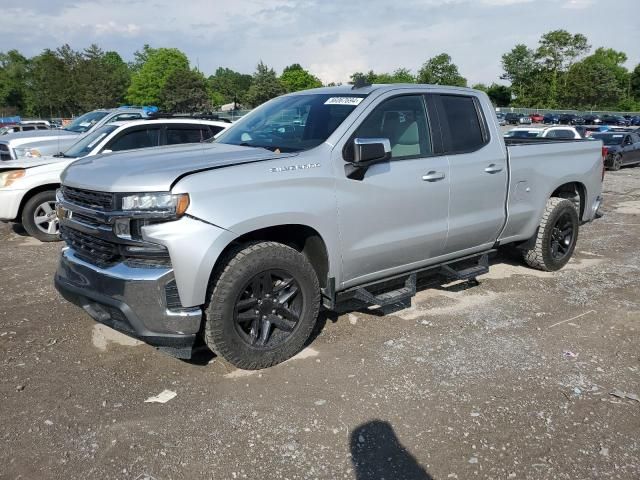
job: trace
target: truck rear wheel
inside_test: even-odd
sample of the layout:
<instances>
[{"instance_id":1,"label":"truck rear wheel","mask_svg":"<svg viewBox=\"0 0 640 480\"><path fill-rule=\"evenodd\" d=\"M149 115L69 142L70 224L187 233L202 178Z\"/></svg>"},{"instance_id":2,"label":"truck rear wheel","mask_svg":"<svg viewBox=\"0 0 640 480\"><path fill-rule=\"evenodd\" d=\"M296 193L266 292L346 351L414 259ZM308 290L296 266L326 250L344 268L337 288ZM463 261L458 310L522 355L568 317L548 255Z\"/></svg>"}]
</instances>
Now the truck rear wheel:
<instances>
[{"instance_id":1,"label":"truck rear wheel","mask_svg":"<svg viewBox=\"0 0 640 480\"><path fill-rule=\"evenodd\" d=\"M29 235L43 242L50 242L60 240L59 231L59 222L56 214L55 207L56 198L54 189L38 193L29 199L25 204L22 211L21 221L23 226Z\"/></svg>"},{"instance_id":2,"label":"truck rear wheel","mask_svg":"<svg viewBox=\"0 0 640 480\"><path fill-rule=\"evenodd\" d=\"M579 226L579 218L574 204L571 200L553 197L548 200L537 234L534 247L523 252L524 260L530 267L545 271L555 271L561 269L569 261L573 254L577 242Z\"/></svg>"},{"instance_id":3,"label":"truck rear wheel","mask_svg":"<svg viewBox=\"0 0 640 480\"><path fill-rule=\"evenodd\" d=\"M204 334L206 344L218 355L238 368L250 370L269 367L289 359L301 350L310 336L317 320L320 304L320 288L315 270L304 255L291 247L275 242L260 242L241 246L232 251L214 279L207 309Z\"/></svg>"}]
</instances>

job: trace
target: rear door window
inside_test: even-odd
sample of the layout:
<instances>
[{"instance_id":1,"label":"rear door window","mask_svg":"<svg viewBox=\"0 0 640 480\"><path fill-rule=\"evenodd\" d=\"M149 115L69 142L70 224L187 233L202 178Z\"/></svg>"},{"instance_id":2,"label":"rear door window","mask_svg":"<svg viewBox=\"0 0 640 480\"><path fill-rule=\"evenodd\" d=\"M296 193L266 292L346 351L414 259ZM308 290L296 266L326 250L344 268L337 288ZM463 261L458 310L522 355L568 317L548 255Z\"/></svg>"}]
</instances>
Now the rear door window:
<instances>
[{"instance_id":1,"label":"rear door window","mask_svg":"<svg viewBox=\"0 0 640 480\"><path fill-rule=\"evenodd\" d=\"M191 126L168 126L166 132L166 144L170 145L190 143L198 143L211 138L212 134L207 126L197 125Z\"/></svg>"},{"instance_id":2,"label":"rear door window","mask_svg":"<svg viewBox=\"0 0 640 480\"><path fill-rule=\"evenodd\" d=\"M488 141L488 132L484 118L474 97L462 95L446 95L439 95L440 102L439 117L445 140L445 149L448 154L471 152L482 148Z\"/></svg>"},{"instance_id":3,"label":"rear door window","mask_svg":"<svg viewBox=\"0 0 640 480\"><path fill-rule=\"evenodd\" d=\"M142 128L128 131L116 138L105 147L105 150L118 151L153 147L159 145L160 130L159 127L153 127L151 128Z\"/></svg>"}]
</instances>

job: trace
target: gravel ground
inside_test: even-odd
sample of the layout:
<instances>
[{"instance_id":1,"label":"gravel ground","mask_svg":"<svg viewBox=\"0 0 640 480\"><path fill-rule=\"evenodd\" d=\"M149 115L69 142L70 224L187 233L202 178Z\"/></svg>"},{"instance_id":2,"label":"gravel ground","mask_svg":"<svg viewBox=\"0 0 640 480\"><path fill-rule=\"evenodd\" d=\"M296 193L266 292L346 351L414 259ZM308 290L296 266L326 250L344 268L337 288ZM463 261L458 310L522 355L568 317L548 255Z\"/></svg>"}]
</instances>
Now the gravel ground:
<instances>
[{"instance_id":1,"label":"gravel ground","mask_svg":"<svg viewBox=\"0 0 640 480\"><path fill-rule=\"evenodd\" d=\"M469 478L530 479L640 478L640 256L640 167L606 174L606 217L582 228L575 258L563 271L551 274L529 270L512 258L499 257L478 286L454 285L421 290L410 307L384 316L375 311L329 315L312 345L287 363L259 372L244 372L208 356L187 364L94 323L81 310L61 300L51 285L60 244L41 244L7 225L0 225L0 432L0 479L240 479L319 479L465 479ZM166 403L144 403L166 389L178 394Z\"/></svg>"}]
</instances>

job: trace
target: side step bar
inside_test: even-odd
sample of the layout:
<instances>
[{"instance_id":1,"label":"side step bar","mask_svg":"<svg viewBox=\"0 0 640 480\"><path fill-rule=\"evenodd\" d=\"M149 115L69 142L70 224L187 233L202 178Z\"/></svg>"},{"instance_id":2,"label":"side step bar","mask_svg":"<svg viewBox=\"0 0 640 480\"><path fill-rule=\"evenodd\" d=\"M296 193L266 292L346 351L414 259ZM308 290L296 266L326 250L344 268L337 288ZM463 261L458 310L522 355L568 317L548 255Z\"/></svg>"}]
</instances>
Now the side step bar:
<instances>
[{"instance_id":1,"label":"side step bar","mask_svg":"<svg viewBox=\"0 0 640 480\"><path fill-rule=\"evenodd\" d=\"M382 307L398 303L412 298L416 293L416 287L417 277L416 273L411 273L405 282L404 287L394 290L389 291L376 295L371 294L366 288L360 287L356 289L353 298L368 304L375 305Z\"/></svg>"},{"instance_id":2,"label":"side step bar","mask_svg":"<svg viewBox=\"0 0 640 480\"><path fill-rule=\"evenodd\" d=\"M489 272L489 256L485 253L480 258L477 265L461 270L456 270L448 264L443 265L441 268L442 273L446 276L455 280L475 280L477 276L485 274Z\"/></svg>"},{"instance_id":3,"label":"side step bar","mask_svg":"<svg viewBox=\"0 0 640 480\"><path fill-rule=\"evenodd\" d=\"M489 272L489 255L496 250L491 250L485 252L458 259L439 265L435 265L408 273L385 279L349 289L345 291L334 293L335 302L325 303L328 308L333 308L343 300L356 300L369 305L376 305L383 307L400 303L410 299L416 294L417 284L417 274L421 272L430 271L437 275L437 273L454 280L466 280L473 281L479 276ZM382 293L374 294L369 290L387 281L394 279L401 279L406 277L403 287L393 290L389 290ZM478 258L476 265L459 270L455 268L455 264L464 263L468 265L469 261Z\"/></svg>"}]
</instances>

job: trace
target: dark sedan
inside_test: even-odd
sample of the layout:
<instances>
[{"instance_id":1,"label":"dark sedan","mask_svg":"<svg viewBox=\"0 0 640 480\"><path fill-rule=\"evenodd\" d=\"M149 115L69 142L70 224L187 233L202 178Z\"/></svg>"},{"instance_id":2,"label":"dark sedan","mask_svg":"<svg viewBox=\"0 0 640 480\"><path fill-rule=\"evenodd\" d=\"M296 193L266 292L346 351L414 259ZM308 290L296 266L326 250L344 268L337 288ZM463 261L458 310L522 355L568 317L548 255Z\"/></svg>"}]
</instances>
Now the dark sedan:
<instances>
[{"instance_id":1,"label":"dark sedan","mask_svg":"<svg viewBox=\"0 0 640 480\"><path fill-rule=\"evenodd\" d=\"M613 170L618 170L625 165L635 165L640 164L640 135L635 133L615 132L607 132L603 133L595 133L591 135L592 138L603 141L606 153L605 162L605 166Z\"/></svg>"},{"instance_id":2,"label":"dark sedan","mask_svg":"<svg viewBox=\"0 0 640 480\"><path fill-rule=\"evenodd\" d=\"M560 122L560 118L557 114L553 114L549 113L543 116L543 124L559 124Z\"/></svg>"},{"instance_id":3,"label":"dark sedan","mask_svg":"<svg viewBox=\"0 0 640 480\"><path fill-rule=\"evenodd\" d=\"M531 124L531 120L529 117L519 113L510 113L505 114L505 122L510 125L514 125Z\"/></svg>"},{"instance_id":4,"label":"dark sedan","mask_svg":"<svg viewBox=\"0 0 640 480\"><path fill-rule=\"evenodd\" d=\"M604 124L609 125L624 126L628 126L629 122L624 117L617 115L604 115L601 117L603 125Z\"/></svg>"},{"instance_id":5,"label":"dark sedan","mask_svg":"<svg viewBox=\"0 0 640 480\"><path fill-rule=\"evenodd\" d=\"M584 118L579 116L575 114L561 114L559 117L559 122L560 124L569 125L581 125L585 123Z\"/></svg>"},{"instance_id":6,"label":"dark sedan","mask_svg":"<svg viewBox=\"0 0 640 480\"><path fill-rule=\"evenodd\" d=\"M603 123L602 120L599 115L592 114L588 114L583 116L584 123L587 125L599 125Z\"/></svg>"}]
</instances>

